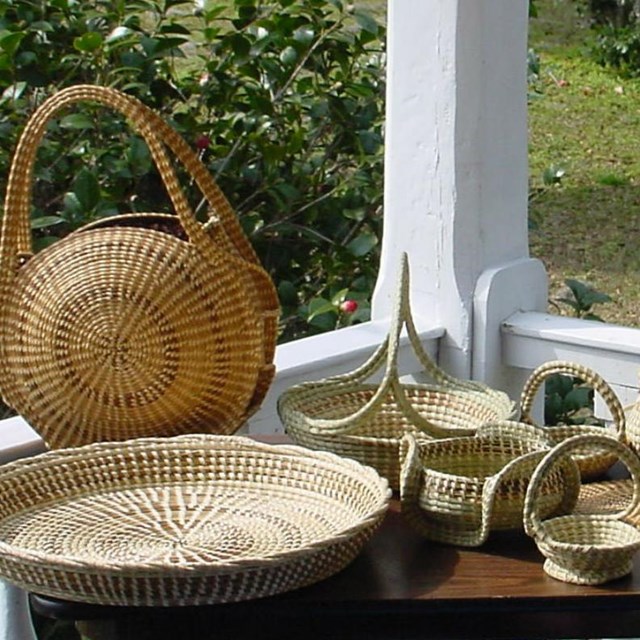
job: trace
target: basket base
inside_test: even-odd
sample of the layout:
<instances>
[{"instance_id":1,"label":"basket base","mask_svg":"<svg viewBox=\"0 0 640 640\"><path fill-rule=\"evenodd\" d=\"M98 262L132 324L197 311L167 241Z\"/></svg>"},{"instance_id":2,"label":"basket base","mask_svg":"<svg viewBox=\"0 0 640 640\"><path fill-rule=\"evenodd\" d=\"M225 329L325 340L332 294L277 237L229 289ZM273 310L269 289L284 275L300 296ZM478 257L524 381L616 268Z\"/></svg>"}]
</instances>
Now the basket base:
<instances>
[{"instance_id":1,"label":"basket base","mask_svg":"<svg viewBox=\"0 0 640 640\"><path fill-rule=\"evenodd\" d=\"M605 583L625 576L632 572L633 564L632 559L616 564L615 566L607 567L607 571L602 570L594 572L577 571L567 566L558 564L550 559L546 559L543 566L545 573L554 578L561 581L575 584L586 585L596 585Z\"/></svg>"}]
</instances>

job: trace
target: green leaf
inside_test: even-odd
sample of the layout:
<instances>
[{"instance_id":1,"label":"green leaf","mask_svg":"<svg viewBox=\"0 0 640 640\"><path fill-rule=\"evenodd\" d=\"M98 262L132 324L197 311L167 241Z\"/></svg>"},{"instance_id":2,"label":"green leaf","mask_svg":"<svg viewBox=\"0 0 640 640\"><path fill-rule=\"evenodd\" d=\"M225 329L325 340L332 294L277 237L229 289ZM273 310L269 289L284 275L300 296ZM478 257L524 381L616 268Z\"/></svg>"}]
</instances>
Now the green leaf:
<instances>
[{"instance_id":1,"label":"green leaf","mask_svg":"<svg viewBox=\"0 0 640 640\"><path fill-rule=\"evenodd\" d=\"M100 188L98 180L94 173L87 169L82 169L78 174L73 184L73 193L84 210L90 211L96 207L100 199Z\"/></svg>"},{"instance_id":2,"label":"green leaf","mask_svg":"<svg viewBox=\"0 0 640 640\"><path fill-rule=\"evenodd\" d=\"M378 239L375 234L369 231L364 231L357 236L347 245L347 249L356 257L362 257L368 254L378 243Z\"/></svg>"},{"instance_id":3,"label":"green leaf","mask_svg":"<svg viewBox=\"0 0 640 640\"><path fill-rule=\"evenodd\" d=\"M121 25L113 29L106 38L104 43L110 44L116 41L121 40L129 36L134 35L135 32L131 29L125 26Z\"/></svg>"},{"instance_id":4,"label":"green leaf","mask_svg":"<svg viewBox=\"0 0 640 640\"><path fill-rule=\"evenodd\" d=\"M298 54L295 48L291 46L287 46L282 51L279 56L282 63L286 65L291 66L295 63L298 57Z\"/></svg>"},{"instance_id":5,"label":"green leaf","mask_svg":"<svg viewBox=\"0 0 640 640\"><path fill-rule=\"evenodd\" d=\"M290 306L295 306L298 302L297 291L295 285L291 281L287 280L282 280L278 285L277 289L280 301L283 305Z\"/></svg>"},{"instance_id":6,"label":"green leaf","mask_svg":"<svg viewBox=\"0 0 640 640\"><path fill-rule=\"evenodd\" d=\"M103 36L98 32L89 32L73 39L73 45L76 50L86 53L90 53L99 49L103 43Z\"/></svg>"},{"instance_id":7,"label":"green leaf","mask_svg":"<svg viewBox=\"0 0 640 640\"><path fill-rule=\"evenodd\" d=\"M329 301L323 298L314 298L309 302L307 322L310 322L316 317L322 314L329 313L337 313L335 306Z\"/></svg>"},{"instance_id":8,"label":"green leaf","mask_svg":"<svg viewBox=\"0 0 640 640\"><path fill-rule=\"evenodd\" d=\"M337 306L341 304L344 300L349 292L349 288L344 288L333 295L331 301L332 305Z\"/></svg>"},{"instance_id":9,"label":"green leaf","mask_svg":"<svg viewBox=\"0 0 640 640\"><path fill-rule=\"evenodd\" d=\"M564 406L566 411L571 412L590 407L592 406L592 402L591 398L592 392L588 387L575 387L564 397Z\"/></svg>"},{"instance_id":10,"label":"green leaf","mask_svg":"<svg viewBox=\"0 0 640 640\"><path fill-rule=\"evenodd\" d=\"M18 100L22 95L28 83L21 81L9 86L4 90L0 99L0 103L7 102L13 100Z\"/></svg>"},{"instance_id":11,"label":"green leaf","mask_svg":"<svg viewBox=\"0 0 640 640\"><path fill-rule=\"evenodd\" d=\"M40 229L50 227L64 222L64 218L57 216L40 216L32 219L30 223L31 229Z\"/></svg>"},{"instance_id":12,"label":"green leaf","mask_svg":"<svg viewBox=\"0 0 640 640\"><path fill-rule=\"evenodd\" d=\"M22 31L15 32L5 32L0 35L0 48L10 56L14 55L24 37L26 36L26 32Z\"/></svg>"},{"instance_id":13,"label":"green leaf","mask_svg":"<svg viewBox=\"0 0 640 640\"><path fill-rule=\"evenodd\" d=\"M379 26L375 18L368 12L364 10L360 9L356 9L354 13L355 20L362 29L369 32L373 34L377 34L378 32Z\"/></svg>"},{"instance_id":14,"label":"green leaf","mask_svg":"<svg viewBox=\"0 0 640 640\"><path fill-rule=\"evenodd\" d=\"M60 127L64 129L75 130L80 130L93 128L94 124L91 118L85 114L78 113L68 115L61 119L60 123Z\"/></svg>"}]
</instances>

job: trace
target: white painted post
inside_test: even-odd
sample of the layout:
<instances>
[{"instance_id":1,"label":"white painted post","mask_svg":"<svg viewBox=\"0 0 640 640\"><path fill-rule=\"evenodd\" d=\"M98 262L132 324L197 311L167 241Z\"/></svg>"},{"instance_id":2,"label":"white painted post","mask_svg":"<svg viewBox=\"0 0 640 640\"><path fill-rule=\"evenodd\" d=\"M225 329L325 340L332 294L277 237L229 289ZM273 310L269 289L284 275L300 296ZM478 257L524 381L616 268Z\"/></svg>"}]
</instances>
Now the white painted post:
<instances>
[{"instance_id":1,"label":"white painted post","mask_svg":"<svg viewBox=\"0 0 640 640\"><path fill-rule=\"evenodd\" d=\"M388 55L385 198L385 223L380 274L373 300L373 318L381 319L389 316L400 252L409 253L412 276L412 303L417 323L422 318L445 327L447 334L441 343L440 364L455 375L504 382L499 359L499 325L495 327L493 317L487 322L483 299L500 302L500 312L508 315L518 308L539 309L546 299L546 276L540 264L528 257L527 210L527 138L526 67L528 0L394 0L388 3ZM492 287L495 276L514 267L524 279L517 290Z\"/></svg>"}]
</instances>

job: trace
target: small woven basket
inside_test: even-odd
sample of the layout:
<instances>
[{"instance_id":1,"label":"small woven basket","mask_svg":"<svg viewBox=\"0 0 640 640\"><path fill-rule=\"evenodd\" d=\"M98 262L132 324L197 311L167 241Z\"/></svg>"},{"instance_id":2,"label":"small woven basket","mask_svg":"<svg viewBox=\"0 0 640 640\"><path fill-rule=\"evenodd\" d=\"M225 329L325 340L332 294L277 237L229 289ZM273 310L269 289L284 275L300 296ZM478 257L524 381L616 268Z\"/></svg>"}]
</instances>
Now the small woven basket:
<instances>
[{"instance_id":1,"label":"small woven basket","mask_svg":"<svg viewBox=\"0 0 640 640\"><path fill-rule=\"evenodd\" d=\"M479 382L459 380L447 374L434 363L422 347L410 312L408 259L405 253L402 259L399 288L390 330L386 339L366 362L354 371L326 379L293 386L281 395L278 402L278 412L287 432L297 443L315 449L329 450L374 467L388 480L394 489L398 489L400 473L399 454L400 441L406 432L427 439L471 435L484 423L509 419L515 412L514 404L505 393L493 389ZM398 351L402 327L406 328L411 345L430 383L410 383L401 381L398 369ZM384 367L384 374L379 384L368 381Z\"/></svg>"},{"instance_id":2,"label":"small woven basket","mask_svg":"<svg viewBox=\"0 0 640 640\"><path fill-rule=\"evenodd\" d=\"M172 438L138 439L126 442L100 443L47 453L5 465L0 471L0 576L29 591L75 601L107 605L146 606L180 606L230 602L273 595L319 581L342 569L356 556L384 516L390 495L387 483L374 470L326 452L314 452L295 446L269 446L240 436L186 435Z\"/></svg>"},{"instance_id":3,"label":"small woven basket","mask_svg":"<svg viewBox=\"0 0 640 640\"><path fill-rule=\"evenodd\" d=\"M628 432L626 424L625 411L618 397L608 384L598 373L583 365L559 360L546 362L533 371L523 388L521 396L521 421L532 424L531 410L537 393L549 377L557 374L575 377L583 381L602 397L611 414L616 437L624 442ZM591 445L582 449L574 448L572 455L578 464L583 480L592 480L603 476L616 460L616 455L607 447L600 449ZM558 425L544 427L550 439L554 445L576 435L598 435L606 433L602 427L591 425Z\"/></svg>"},{"instance_id":4,"label":"small woven basket","mask_svg":"<svg viewBox=\"0 0 640 640\"><path fill-rule=\"evenodd\" d=\"M640 397L635 403L630 406L625 408L625 414L627 418L626 439L630 447L640 456Z\"/></svg>"},{"instance_id":5,"label":"small woven basket","mask_svg":"<svg viewBox=\"0 0 640 640\"><path fill-rule=\"evenodd\" d=\"M633 555L640 549L640 531L632 521L637 520L640 501L640 461L630 448L610 436L599 434L574 436L558 444L544 458L534 472L526 496L524 511L524 523L527 534L534 538L539 549L545 557L544 570L547 574L559 580L577 584L601 584L629 574L632 570ZM630 471L633 483L633 499L623 510L616 513L598 514L573 513L545 520L540 509L540 488L559 461L576 451L581 451L590 446L608 450L624 463Z\"/></svg>"},{"instance_id":6,"label":"small woven basket","mask_svg":"<svg viewBox=\"0 0 640 640\"><path fill-rule=\"evenodd\" d=\"M550 443L542 429L516 422L505 422L482 426L475 436L418 442L413 435L406 435L402 442L401 510L404 516L413 527L428 539L461 546L479 546L487 540L490 531L521 528L523 507L528 484L534 469L550 448ZM546 478L540 492L539 507L544 514L562 513L571 509L578 496L580 481L578 468L573 461L569 460Z\"/></svg>"},{"instance_id":7,"label":"small woven basket","mask_svg":"<svg viewBox=\"0 0 640 640\"><path fill-rule=\"evenodd\" d=\"M278 299L272 281L261 267L230 206L206 168L186 143L161 117L135 99L108 87L78 85L58 92L44 102L29 119L14 154L7 187L0 243L0 389L7 404L24 416L52 449L91 442L194 432L233 433L260 407L274 374L273 361L277 331ZM89 224L33 256L30 222L31 196L37 150L50 120L68 106L83 102L97 103L122 113L147 143L176 215L145 213L116 216ZM198 222L179 184L167 150L188 170L211 209L207 223Z\"/></svg>"}]
</instances>

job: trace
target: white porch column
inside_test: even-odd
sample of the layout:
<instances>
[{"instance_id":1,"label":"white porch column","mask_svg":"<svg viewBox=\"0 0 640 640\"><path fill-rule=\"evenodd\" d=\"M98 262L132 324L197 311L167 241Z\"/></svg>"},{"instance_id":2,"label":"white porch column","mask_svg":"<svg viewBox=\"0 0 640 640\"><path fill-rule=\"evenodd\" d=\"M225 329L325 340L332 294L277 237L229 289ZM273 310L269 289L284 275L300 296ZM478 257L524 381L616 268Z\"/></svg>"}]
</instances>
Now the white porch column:
<instances>
[{"instance_id":1,"label":"white porch column","mask_svg":"<svg viewBox=\"0 0 640 640\"><path fill-rule=\"evenodd\" d=\"M393 0L388 3L388 52L385 196L385 218L381 268L373 302L373 319L381 319L389 315L400 251L407 251L411 261L413 314L445 327L447 334L441 343L440 364L455 375L477 377L498 384L506 378L500 370L499 326L486 317L487 305L500 310L498 323L516 310L538 310L546 304L546 276L539 262L529 259L527 229L527 103L526 68L528 0ZM517 270L517 286L505 274Z\"/></svg>"}]
</instances>

